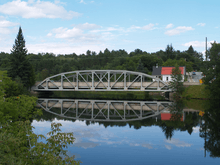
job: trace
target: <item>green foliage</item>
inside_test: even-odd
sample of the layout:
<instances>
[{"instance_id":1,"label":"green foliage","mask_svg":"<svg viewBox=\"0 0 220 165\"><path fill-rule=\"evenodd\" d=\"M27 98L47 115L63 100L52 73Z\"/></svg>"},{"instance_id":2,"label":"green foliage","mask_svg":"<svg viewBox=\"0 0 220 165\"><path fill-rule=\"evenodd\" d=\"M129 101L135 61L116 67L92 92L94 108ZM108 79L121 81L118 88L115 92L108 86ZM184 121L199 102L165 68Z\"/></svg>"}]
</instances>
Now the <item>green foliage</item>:
<instances>
[{"instance_id":1,"label":"green foliage","mask_svg":"<svg viewBox=\"0 0 220 165\"><path fill-rule=\"evenodd\" d=\"M191 72L193 69L192 65L194 64L192 62L188 62L186 61L182 58L178 60L174 59L175 60L169 59L167 61L163 63L163 66L175 66L176 64L180 66L186 66L186 72Z\"/></svg>"},{"instance_id":2,"label":"green foliage","mask_svg":"<svg viewBox=\"0 0 220 165\"><path fill-rule=\"evenodd\" d=\"M211 93L211 98L216 99L220 99L219 92L220 94L220 44L215 42L212 45L211 49L209 51L209 57L210 61L208 61L204 62L204 64L203 73L207 76L204 79L205 83L210 91Z\"/></svg>"},{"instance_id":3,"label":"green foliage","mask_svg":"<svg viewBox=\"0 0 220 165\"><path fill-rule=\"evenodd\" d=\"M47 140L46 138L46 143L38 142L38 138L45 138L43 135L37 135L33 133L30 119L31 121L35 116L43 114L41 109L36 109L36 104L37 98L23 95L14 96L16 92L10 92L14 93L5 98L4 96L6 93L4 89L8 83L13 88L10 90L17 90L15 82L14 82L7 77L5 72L0 72L0 75L2 82L0 82L0 164L12 165L13 164L19 165L30 164L40 164L38 165L46 164L80 164L80 162L74 160L74 156L70 157L66 154L67 151L63 149L68 147L66 146L74 142L73 133L61 133L60 128L61 124L52 123L51 126L52 131L47 134L50 136Z\"/></svg>"},{"instance_id":4,"label":"green foliage","mask_svg":"<svg viewBox=\"0 0 220 165\"><path fill-rule=\"evenodd\" d=\"M2 81L5 82L2 85L3 90L4 88L4 97L8 97L17 96L22 94L26 92L25 87L24 89L23 85L19 79L19 78L14 79L17 80L16 82L11 80L11 78L5 76ZM1 71L0 73L1 75Z\"/></svg>"},{"instance_id":5,"label":"green foliage","mask_svg":"<svg viewBox=\"0 0 220 165\"><path fill-rule=\"evenodd\" d=\"M54 75L64 72L78 70L99 70L103 69L116 70L120 70L141 71L148 74L152 73L152 67L158 64L158 66L174 66L176 62L180 66L186 66L186 71L188 72L194 69L200 70L202 61L202 54L195 51L191 45L188 50L180 52L179 49L175 51L172 45L168 45L165 51L161 50L154 53L150 53L137 49L129 53L124 50L111 50L105 49L104 52L100 51L99 53L93 52L89 50L85 54L81 54L77 55L75 53L69 54L64 54L56 55L52 53L44 53L32 54L34 53L27 54L27 59L31 64L34 70L30 69L31 74L29 75L30 85L31 86L34 79L33 70L35 71L37 81L41 81L45 78ZM0 69L6 68L13 65L9 65L9 54L2 52L0 54ZM28 77L24 75L15 74L13 76ZM20 67L20 70L24 71L24 68ZM10 69L14 70L18 73L16 69ZM14 58L12 54L11 57Z\"/></svg>"},{"instance_id":6,"label":"green foliage","mask_svg":"<svg viewBox=\"0 0 220 165\"><path fill-rule=\"evenodd\" d=\"M182 77L181 70L180 70L178 65L176 63L175 68L172 69L172 76L171 74L172 81L170 83L170 87L174 89L175 93L174 95L177 97L180 97L182 93L184 90L182 79Z\"/></svg>"}]
</instances>

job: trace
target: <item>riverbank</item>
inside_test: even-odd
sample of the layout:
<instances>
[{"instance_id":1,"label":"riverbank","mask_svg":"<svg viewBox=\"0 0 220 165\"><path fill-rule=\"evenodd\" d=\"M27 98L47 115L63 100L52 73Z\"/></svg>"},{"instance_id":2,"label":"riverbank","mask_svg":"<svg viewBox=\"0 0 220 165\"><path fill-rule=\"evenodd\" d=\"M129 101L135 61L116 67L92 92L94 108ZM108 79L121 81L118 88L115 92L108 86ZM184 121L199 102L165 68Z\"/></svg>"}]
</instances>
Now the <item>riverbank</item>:
<instances>
[{"instance_id":1,"label":"riverbank","mask_svg":"<svg viewBox=\"0 0 220 165\"><path fill-rule=\"evenodd\" d=\"M166 100L164 96L162 96L162 92L152 92L134 91L136 92L128 91L130 92L122 91L110 91L106 92L98 91L80 91L68 92L62 91L60 92L46 92L38 93L38 97L51 97L62 98L81 99L93 99L108 100L106 99L115 100L144 100L142 101L149 100Z\"/></svg>"}]
</instances>

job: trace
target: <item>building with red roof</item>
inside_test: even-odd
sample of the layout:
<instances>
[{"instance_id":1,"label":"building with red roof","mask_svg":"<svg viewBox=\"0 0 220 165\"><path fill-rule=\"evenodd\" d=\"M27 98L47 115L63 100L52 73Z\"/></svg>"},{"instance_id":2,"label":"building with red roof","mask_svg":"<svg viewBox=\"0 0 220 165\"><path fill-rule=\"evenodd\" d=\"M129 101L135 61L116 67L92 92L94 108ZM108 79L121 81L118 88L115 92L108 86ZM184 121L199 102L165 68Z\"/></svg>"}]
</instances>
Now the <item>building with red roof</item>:
<instances>
[{"instance_id":1,"label":"building with red roof","mask_svg":"<svg viewBox=\"0 0 220 165\"><path fill-rule=\"evenodd\" d=\"M172 69L176 68L173 66L164 67L156 66L157 67L153 66L153 70L152 75L162 79L162 81L167 82L173 81L172 80L171 76L172 74ZM179 68L181 71L182 77L182 81L184 81L184 75L186 75L186 71L185 66L180 66Z\"/></svg>"}]
</instances>

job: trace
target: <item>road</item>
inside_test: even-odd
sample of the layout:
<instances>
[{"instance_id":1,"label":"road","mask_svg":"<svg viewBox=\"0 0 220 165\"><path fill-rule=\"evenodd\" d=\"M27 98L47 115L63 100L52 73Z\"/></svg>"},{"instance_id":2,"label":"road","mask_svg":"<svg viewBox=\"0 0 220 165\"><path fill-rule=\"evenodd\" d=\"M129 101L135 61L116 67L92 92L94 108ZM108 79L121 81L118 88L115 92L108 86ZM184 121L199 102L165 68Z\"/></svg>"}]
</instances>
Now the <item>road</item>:
<instances>
[{"instance_id":1,"label":"road","mask_svg":"<svg viewBox=\"0 0 220 165\"><path fill-rule=\"evenodd\" d=\"M202 74L202 72L195 72L196 75L193 75L193 72L189 72L190 78L189 77L190 82L199 82L199 80L203 77L204 77Z\"/></svg>"}]
</instances>

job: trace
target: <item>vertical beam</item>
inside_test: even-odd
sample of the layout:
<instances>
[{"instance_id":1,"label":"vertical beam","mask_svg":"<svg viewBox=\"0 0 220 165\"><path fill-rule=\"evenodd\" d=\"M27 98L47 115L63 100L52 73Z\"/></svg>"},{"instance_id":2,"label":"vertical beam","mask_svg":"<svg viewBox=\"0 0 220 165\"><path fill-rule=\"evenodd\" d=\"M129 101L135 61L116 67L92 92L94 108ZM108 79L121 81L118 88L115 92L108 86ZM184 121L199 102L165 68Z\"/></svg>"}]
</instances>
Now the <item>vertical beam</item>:
<instances>
[{"instance_id":1,"label":"vertical beam","mask_svg":"<svg viewBox=\"0 0 220 165\"><path fill-rule=\"evenodd\" d=\"M79 88L79 84L78 77L79 79L78 74L80 73L76 72L76 86L75 90L78 90Z\"/></svg>"},{"instance_id":2,"label":"vertical beam","mask_svg":"<svg viewBox=\"0 0 220 165\"><path fill-rule=\"evenodd\" d=\"M107 119L109 120L109 116L110 112L109 113L110 109L110 101L107 101L108 109Z\"/></svg>"},{"instance_id":3,"label":"vertical beam","mask_svg":"<svg viewBox=\"0 0 220 165\"><path fill-rule=\"evenodd\" d=\"M59 100L59 101L61 105L61 116L63 112L63 100Z\"/></svg>"},{"instance_id":4,"label":"vertical beam","mask_svg":"<svg viewBox=\"0 0 220 165\"><path fill-rule=\"evenodd\" d=\"M46 79L46 89L48 89L48 79Z\"/></svg>"},{"instance_id":5,"label":"vertical beam","mask_svg":"<svg viewBox=\"0 0 220 165\"><path fill-rule=\"evenodd\" d=\"M157 85L157 90L160 90L160 82L161 81L157 80L158 86Z\"/></svg>"},{"instance_id":6,"label":"vertical beam","mask_svg":"<svg viewBox=\"0 0 220 165\"><path fill-rule=\"evenodd\" d=\"M126 76L126 72L124 72L124 90L128 90L127 89Z\"/></svg>"},{"instance_id":7,"label":"vertical beam","mask_svg":"<svg viewBox=\"0 0 220 165\"><path fill-rule=\"evenodd\" d=\"M78 100L75 101L76 105L76 118L78 118Z\"/></svg>"},{"instance_id":8,"label":"vertical beam","mask_svg":"<svg viewBox=\"0 0 220 165\"><path fill-rule=\"evenodd\" d=\"M107 90L111 90L110 83L110 71L108 71L108 85Z\"/></svg>"},{"instance_id":9,"label":"vertical beam","mask_svg":"<svg viewBox=\"0 0 220 165\"><path fill-rule=\"evenodd\" d=\"M159 114L159 109L160 103L157 102L157 114Z\"/></svg>"},{"instance_id":10,"label":"vertical beam","mask_svg":"<svg viewBox=\"0 0 220 165\"><path fill-rule=\"evenodd\" d=\"M91 114L91 118L93 121L94 117L93 119L94 113L94 101L91 101L92 107L91 112L92 110Z\"/></svg>"},{"instance_id":11,"label":"vertical beam","mask_svg":"<svg viewBox=\"0 0 220 165\"><path fill-rule=\"evenodd\" d=\"M206 39L206 54L205 52L206 56L206 62L207 60L207 36Z\"/></svg>"},{"instance_id":12,"label":"vertical beam","mask_svg":"<svg viewBox=\"0 0 220 165\"><path fill-rule=\"evenodd\" d=\"M63 89L63 74L61 74L61 87L58 89Z\"/></svg>"},{"instance_id":13,"label":"vertical beam","mask_svg":"<svg viewBox=\"0 0 220 165\"><path fill-rule=\"evenodd\" d=\"M141 85L140 89L141 91L144 90L143 87L143 75L141 75Z\"/></svg>"},{"instance_id":14,"label":"vertical beam","mask_svg":"<svg viewBox=\"0 0 220 165\"><path fill-rule=\"evenodd\" d=\"M116 73L114 73L114 81L116 81Z\"/></svg>"},{"instance_id":15,"label":"vertical beam","mask_svg":"<svg viewBox=\"0 0 220 165\"><path fill-rule=\"evenodd\" d=\"M46 98L45 102L46 100L46 110L48 110L48 100Z\"/></svg>"},{"instance_id":16,"label":"vertical beam","mask_svg":"<svg viewBox=\"0 0 220 165\"><path fill-rule=\"evenodd\" d=\"M144 102L142 102L140 103L141 109L140 110L140 114L139 118L142 118L142 115Z\"/></svg>"},{"instance_id":17,"label":"vertical beam","mask_svg":"<svg viewBox=\"0 0 220 165\"><path fill-rule=\"evenodd\" d=\"M124 116L123 120L125 120L125 115L126 117L125 113L126 115L125 111L126 113L126 108L127 102L124 102Z\"/></svg>"},{"instance_id":18,"label":"vertical beam","mask_svg":"<svg viewBox=\"0 0 220 165\"><path fill-rule=\"evenodd\" d=\"M94 71L92 71L92 89L90 90L94 90Z\"/></svg>"}]
</instances>

